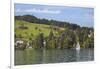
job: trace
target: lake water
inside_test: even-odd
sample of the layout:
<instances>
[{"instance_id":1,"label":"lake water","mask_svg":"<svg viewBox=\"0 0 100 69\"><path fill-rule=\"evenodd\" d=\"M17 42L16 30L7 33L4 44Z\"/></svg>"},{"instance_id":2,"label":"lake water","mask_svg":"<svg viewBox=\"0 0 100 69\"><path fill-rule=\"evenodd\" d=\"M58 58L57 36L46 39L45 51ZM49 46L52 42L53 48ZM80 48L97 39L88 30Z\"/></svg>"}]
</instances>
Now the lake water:
<instances>
[{"instance_id":1,"label":"lake water","mask_svg":"<svg viewBox=\"0 0 100 69\"><path fill-rule=\"evenodd\" d=\"M63 50L57 49L49 49L51 50L41 49L36 50L32 49L27 49L23 50L15 50L15 65L24 65L35 64L39 64L54 63L69 62L74 62L89 61L93 61L94 59L94 50L92 49L82 49L79 51L77 51L73 49L61 49Z\"/></svg>"}]
</instances>

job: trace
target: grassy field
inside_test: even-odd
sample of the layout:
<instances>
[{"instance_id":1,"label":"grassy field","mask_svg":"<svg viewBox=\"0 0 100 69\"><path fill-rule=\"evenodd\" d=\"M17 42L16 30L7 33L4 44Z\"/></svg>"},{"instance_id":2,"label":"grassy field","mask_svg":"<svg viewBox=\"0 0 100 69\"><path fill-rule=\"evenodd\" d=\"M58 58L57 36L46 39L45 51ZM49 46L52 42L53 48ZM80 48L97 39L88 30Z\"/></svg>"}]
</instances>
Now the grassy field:
<instances>
[{"instance_id":1,"label":"grassy field","mask_svg":"<svg viewBox=\"0 0 100 69\"><path fill-rule=\"evenodd\" d=\"M15 23L15 33L17 37L22 36L23 38L24 39L29 40L29 38L36 38L34 37L38 36L39 33L43 33L45 38L46 37L49 35L49 34L51 30L50 25L41 24L33 23L26 22L24 21L16 20ZM63 31L64 29L65 28L60 28L59 26L59 30L53 30L54 35L58 36L58 34L59 36L58 31ZM25 28L22 28L23 27Z\"/></svg>"}]
</instances>

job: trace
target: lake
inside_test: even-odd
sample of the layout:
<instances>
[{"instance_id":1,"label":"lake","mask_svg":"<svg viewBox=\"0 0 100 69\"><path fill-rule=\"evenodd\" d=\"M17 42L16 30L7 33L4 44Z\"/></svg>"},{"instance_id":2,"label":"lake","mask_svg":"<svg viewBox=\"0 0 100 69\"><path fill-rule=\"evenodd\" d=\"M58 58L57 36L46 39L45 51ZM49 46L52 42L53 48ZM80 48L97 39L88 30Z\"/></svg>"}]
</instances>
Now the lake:
<instances>
[{"instance_id":1,"label":"lake","mask_svg":"<svg viewBox=\"0 0 100 69\"><path fill-rule=\"evenodd\" d=\"M69 62L74 62L89 61L93 61L94 59L94 49L82 49L77 51L74 49L48 49L50 50L42 49L36 49L38 50L32 49L27 49L23 50L15 50L15 65L22 65L37 64L41 64L54 63Z\"/></svg>"}]
</instances>

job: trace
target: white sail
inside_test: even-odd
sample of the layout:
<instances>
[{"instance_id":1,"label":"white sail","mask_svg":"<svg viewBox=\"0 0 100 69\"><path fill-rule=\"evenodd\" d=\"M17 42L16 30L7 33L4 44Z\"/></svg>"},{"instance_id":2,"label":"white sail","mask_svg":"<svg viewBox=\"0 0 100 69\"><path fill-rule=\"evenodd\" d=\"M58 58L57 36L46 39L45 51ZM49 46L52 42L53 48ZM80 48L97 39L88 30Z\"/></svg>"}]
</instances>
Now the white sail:
<instances>
[{"instance_id":1,"label":"white sail","mask_svg":"<svg viewBox=\"0 0 100 69\"><path fill-rule=\"evenodd\" d=\"M80 46L79 42L77 42L76 49L76 50L80 50Z\"/></svg>"}]
</instances>

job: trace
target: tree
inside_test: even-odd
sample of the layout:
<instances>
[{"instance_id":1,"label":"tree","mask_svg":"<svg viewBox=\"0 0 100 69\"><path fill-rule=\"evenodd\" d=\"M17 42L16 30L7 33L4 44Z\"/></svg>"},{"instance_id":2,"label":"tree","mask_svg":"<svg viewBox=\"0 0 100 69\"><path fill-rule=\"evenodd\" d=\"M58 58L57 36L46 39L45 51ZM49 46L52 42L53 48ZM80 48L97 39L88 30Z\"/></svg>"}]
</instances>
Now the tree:
<instances>
[{"instance_id":1,"label":"tree","mask_svg":"<svg viewBox=\"0 0 100 69\"><path fill-rule=\"evenodd\" d=\"M83 44L84 48L94 48L94 36L92 34L92 36L87 38L84 42Z\"/></svg>"},{"instance_id":2,"label":"tree","mask_svg":"<svg viewBox=\"0 0 100 69\"><path fill-rule=\"evenodd\" d=\"M55 36L54 35L53 31L51 30L48 37L46 41L47 43L46 44L46 48L52 48L50 49L56 48L57 44L57 40Z\"/></svg>"},{"instance_id":3,"label":"tree","mask_svg":"<svg viewBox=\"0 0 100 69\"><path fill-rule=\"evenodd\" d=\"M51 40L54 38L54 34L52 29L49 34L48 39Z\"/></svg>"},{"instance_id":4,"label":"tree","mask_svg":"<svg viewBox=\"0 0 100 69\"><path fill-rule=\"evenodd\" d=\"M43 41L44 43L44 38L43 33L40 33L36 38L34 44L35 44L34 48L43 48L44 46Z\"/></svg>"}]
</instances>

